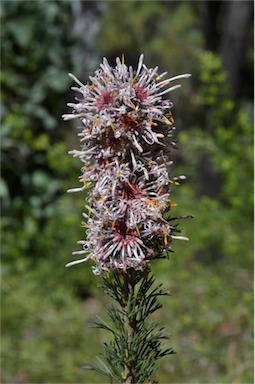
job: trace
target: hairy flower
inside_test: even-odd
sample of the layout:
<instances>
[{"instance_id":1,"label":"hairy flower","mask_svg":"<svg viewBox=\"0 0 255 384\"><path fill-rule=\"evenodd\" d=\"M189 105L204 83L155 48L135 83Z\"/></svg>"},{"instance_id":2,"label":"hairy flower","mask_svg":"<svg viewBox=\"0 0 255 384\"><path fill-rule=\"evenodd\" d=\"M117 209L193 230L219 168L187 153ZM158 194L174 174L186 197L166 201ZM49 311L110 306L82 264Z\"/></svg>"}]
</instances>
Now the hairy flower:
<instances>
[{"instance_id":1,"label":"hairy flower","mask_svg":"<svg viewBox=\"0 0 255 384\"><path fill-rule=\"evenodd\" d=\"M171 101L163 99L163 95L181 86L176 85L166 88L172 81L191 76L189 74L181 75L168 79L162 80L166 72L158 76L158 67L149 69L143 64L143 55L140 55L137 71L125 65L124 60L116 59L116 67L112 68L105 58L94 76L90 77L91 84L84 85L74 75L69 74L79 87L71 88L80 93L81 97L77 102L67 104L73 109L73 113L63 115L64 121L79 117L83 124L83 130L78 134L81 142L81 149L69 152L75 157L79 157L84 165L79 179L83 186L68 191L80 191L88 188L88 194L86 208L90 214L85 213L86 240L81 240L84 249L73 254L87 254L85 258L67 264L71 265L90 259L95 262L94 273L99 274L112 268L120 269L125 271L131 268L142 270L148 261L161 256L164 251L169 251L172 238L179 238L173 234L178 230L164 219L163 214L170 209L170 183L178 183L169 179L167 167L172 163L163 147L176 144L172 139L174 128L174 121L170 110L172 106Z\"/></svg>"}]
</instances>

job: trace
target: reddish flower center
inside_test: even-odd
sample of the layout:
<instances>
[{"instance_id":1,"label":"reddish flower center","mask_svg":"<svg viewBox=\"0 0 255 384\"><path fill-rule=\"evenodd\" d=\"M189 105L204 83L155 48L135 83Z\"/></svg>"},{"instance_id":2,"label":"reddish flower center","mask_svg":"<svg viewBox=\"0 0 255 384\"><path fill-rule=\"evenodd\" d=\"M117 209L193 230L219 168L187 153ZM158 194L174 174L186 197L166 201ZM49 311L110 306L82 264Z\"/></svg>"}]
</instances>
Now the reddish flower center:
<instances>
[{"instance_id":1,"label":"reddish flower center","mask_svg":"<svg viewBox=\"0 0 255 384\"><path fill-rule=\"evenodd\" d=\"M112 104L114 99L112 91L105 89L99 95L96 100L96 105L98 109L102 109L106 106Z\"/></svg>"},{"instance_id":2,"label":"reddish flower center","mask_svg":"<svg viewBox=\"0 0 255 384\"><path fill-rule=\"evenodd\" d=\"M123 238L125 238L127 233L127 229L128 229L126 225L126 222L122 220L117 220L115 224L115 228L118 234L119 235Z\"/></svg>"},{"instance_id":3,"label":"reddish flower center","mask_svg":"<svg viewBox=\"0 0 255 384\"><path fill-rule=\"evenodd\" d=\"M118 121L119 125L123 127L128 130L135 130L137 127L137 123L134 118L133 118L128 114L123 114L118 117Z\"/></svg>"},{"instance_id":4,"label":"reddish flower center","mask_svg":"<svg viewBox=\"0 0 255 384\"><path fill-rule=\"evenodd\" d=\"M145 194L143 190L137 185L133 185L130 183L125 186L125 196L126 198L131 200L132 199L140 199L145 196Z\"/></svg>"},{"instance_id":5,"label":"reddish flower center","mask_svg":"<svg viewBox=\"0 0 255 384\"><path fill-rule=\"evenodd\" d=\"M147 90L144 88L135 84L134 86L133 84L133 89L134 89L136 94L136 98L141 102L143 102L147 99L148 95L148 90Z\"/></svg>"}]
</instances>

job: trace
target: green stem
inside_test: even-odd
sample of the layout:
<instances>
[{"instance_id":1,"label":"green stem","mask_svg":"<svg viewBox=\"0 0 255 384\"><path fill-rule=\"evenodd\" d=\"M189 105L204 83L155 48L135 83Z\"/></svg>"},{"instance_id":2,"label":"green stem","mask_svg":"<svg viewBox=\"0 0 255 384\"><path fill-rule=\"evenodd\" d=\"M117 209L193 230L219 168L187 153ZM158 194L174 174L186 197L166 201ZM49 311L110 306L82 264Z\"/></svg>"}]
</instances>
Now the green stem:
<instances>
[{"instance_id":1,"label":"green stem","mask_svg":"<svg viewBox=\"0 0 255 384\"><path fill-rule=\"evenodd\" d=\"M157 367L156 363L159 358L174 353L171 347L165 349L160 340L164 338L163 329L158 327L158 322L149 322L149 316L161 307L156 301L157 297L163 295L161 284L154 289L154 277L148 275L149 269L146 272L134 271L127 273L115 271L109 276L105 277L103 287L106 293L118 302L119 307L111 307L108 311L113 327L100 319L95 323L96 327L109 331L113 336L113 340L105 345L105 349L102 354L103 360L98 358L100 364L92 364L90 369L94 369L110 378L111 382L120 382L123 384L141 384L152 380L151 378ZM103 364L105 360L108 364Z\"/></svg>"},{"instance_id":2,"label":"green stem","mask_svg":"<svg viewBox=\"0 0 255 384\"><path fill-rule=\"evenodd\" d=\"M125 368L125 379L124 383L127 384L131 384L135 381L133 381L132 368L132 362L130 362L130 357L131 345L134 332L134 324L133 322L128 315L130 302L130 298L134 295L134 285L130 282L128 274L124 274L123 279L124 277L125 283L126 292L125 305L125 309L124 307L126 314L125 325L127 332L127 349L126 354L129 361L129 362L126 363Z\"/></svg>"}]
</instances>

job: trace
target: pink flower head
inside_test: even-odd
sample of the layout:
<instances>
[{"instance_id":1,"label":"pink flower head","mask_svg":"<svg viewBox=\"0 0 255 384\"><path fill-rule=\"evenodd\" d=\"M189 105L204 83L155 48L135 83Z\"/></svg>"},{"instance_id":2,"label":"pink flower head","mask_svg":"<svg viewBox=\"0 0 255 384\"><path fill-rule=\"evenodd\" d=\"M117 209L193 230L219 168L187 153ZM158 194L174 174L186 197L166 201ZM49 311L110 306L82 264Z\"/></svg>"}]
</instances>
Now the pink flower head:
<instances>
[{"instance_id":1,"label":"pink flower head","mask_svg":"<svg viewBox=\"0 0 255 384\"><path fill-rule=\"evenodd\" d=\"M75 76L70 75L79 87L72 88L82 95L76 104L68 103L73 110L72 114L63 115L64 121L79 117L83 124L83 128L79 135L82 149L69 152L75 157L79 157L84 164L80 178L83 186L68 191L89 190L86 207L89 212L83 214L87 221L83 225L87 228L86 240L82 240L83 249L73 253L88 255L83 259L68 263L70 265L91 259L95 264L93 271L98 274L113 268L126 271L130 268L143 269L147 262L169 250L172 239L179 237L172 234L177 230L166 222L163 215L170 207L170 180L167 167L172 163L166 154L164 148L172 136L174 129L171 111L172 102L163 99L163 95L181 86L177 85L165 88L170 83L181 78L188 78L189 74L181 75L168 79L162 80L166 73L158 75L158 67L149 69L143 64L143 54L139 59L136 72L117 57L115 69L111 67L105 58L94 76L90 77L91 84L84 85Z\"/></svg>"}]
</instances>

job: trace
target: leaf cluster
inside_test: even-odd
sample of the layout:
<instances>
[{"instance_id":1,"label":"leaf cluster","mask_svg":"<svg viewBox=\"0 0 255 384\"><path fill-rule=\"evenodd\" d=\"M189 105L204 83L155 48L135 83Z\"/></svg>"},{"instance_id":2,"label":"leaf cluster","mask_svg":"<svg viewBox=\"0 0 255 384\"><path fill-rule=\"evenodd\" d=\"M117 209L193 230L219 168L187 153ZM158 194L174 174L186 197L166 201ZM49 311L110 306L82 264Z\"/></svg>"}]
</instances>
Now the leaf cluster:
<instances>
[{"instance_id":1,"label":"leaf cluster","mask_svg":"<svg viewBox=\"0 0 255 384\"><path fill-rule=\"evenodd\" d=\"M149 317L162 306L158 301L158 297L168 295L162 288L162 285L154 286L155 280L153 276L149 276L149 269L147 272L135 271L125 274L114 270L107 278L105 275L102 287L106 293L118 303L117 307L113 306L109 307L108 312L110 323L107 323L100 318L96 319L93 327L106 330L111 333L112 337L108 343L105 343L104 352L101 354L102 358L97 357L97 363L90 363L89 368L108 376L112 382L122 382L143 383L146 379L150 380L152 375L158 367L156 363L158 359L167 355L174 353L173 349L162 346L161 341L166 338L164 327L159 326L159 321L155 320L150 322Z\"/></svg>"},{"instance_id":2,"label":"leaf cluster","mask_svg":"<svg viewBox=\"0 0 255 384\"><path fill-rule=\"evenodd\" d=\"M61 5L56 0L46 3L42 2L3 1L1 5L2 12L1 20L4 27L2 31L2 70L0 79L2 90L2 128L1 132L2 144L2 177L0 189L0 195L3 199L4 214L12 216L12 228L19 228L19 219L24 220L24 216L28 216L26 212L31 212L31 217L42 221L51 216L52 210L48 207L60 192L61 188L60 177L66 175L67 169L70 165L69 160L59 161L59 155L67 152L68 148L63 141L66 128L59 129L61 115L65 107L66 101L63 95L68 93L70 83L67 74L73 68L72 59L72 48L74 44L71 32L70 4L64 0ZM54 159L57 155L58 163L57 168ZM58 172L59 178L55 178Z\"/></svg>"}]
</instances>

